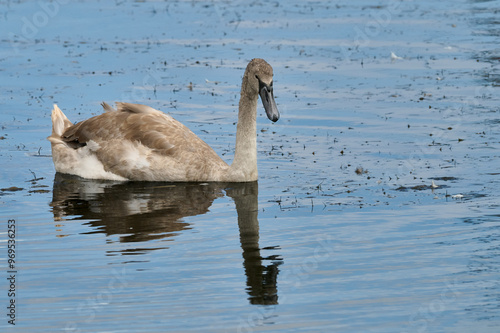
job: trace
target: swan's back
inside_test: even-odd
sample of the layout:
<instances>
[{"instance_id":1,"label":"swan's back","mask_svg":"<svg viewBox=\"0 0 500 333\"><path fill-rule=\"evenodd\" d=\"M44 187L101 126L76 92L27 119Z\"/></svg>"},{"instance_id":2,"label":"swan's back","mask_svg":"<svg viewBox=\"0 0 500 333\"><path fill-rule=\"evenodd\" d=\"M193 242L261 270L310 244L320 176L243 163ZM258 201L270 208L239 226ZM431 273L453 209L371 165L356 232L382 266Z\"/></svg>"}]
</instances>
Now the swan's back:
<instances>
[{"instance_id":1,"label":"swan's back","mask_svg":"<svg viewBox=\"0 0 500 333\"><path fill-rule=\"evenodd\" d=\"M58 172L75 174L86 178L142 180L195 181L217 180L218 175L229 167L208 145L185 126L168 115L147 106L127 103L117 103L117 111L106 104L102 104L107 112L71 126L68 120L66 127L58 134L54 127L52 136L48 138L52 142L54 163ZM55 105L53 119L58 117ZM65 118L64 114L59 110L60 116Z\"/></svg>"}]
</instances>

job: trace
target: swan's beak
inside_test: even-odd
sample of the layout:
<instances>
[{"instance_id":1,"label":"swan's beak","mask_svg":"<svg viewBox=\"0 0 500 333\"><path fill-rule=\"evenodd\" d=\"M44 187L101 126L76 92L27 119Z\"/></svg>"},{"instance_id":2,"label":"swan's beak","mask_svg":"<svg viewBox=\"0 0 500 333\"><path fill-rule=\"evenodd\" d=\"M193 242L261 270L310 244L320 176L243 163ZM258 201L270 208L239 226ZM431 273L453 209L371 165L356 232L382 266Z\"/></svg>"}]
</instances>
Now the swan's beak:
<instances>
[{"instance_id":1,"label":"swan's beak","mask_svg":"<svg viewBox=\"0 0 500 333\"><path fill-rule=\"evenodd\" d=\"M271 121L276 122L279 118L280 115L275 102L273 92L273 87L263 83L261 83L260 86L260 92L259 92L265 110L268 117Z\"/></svg>"}]
</instances>

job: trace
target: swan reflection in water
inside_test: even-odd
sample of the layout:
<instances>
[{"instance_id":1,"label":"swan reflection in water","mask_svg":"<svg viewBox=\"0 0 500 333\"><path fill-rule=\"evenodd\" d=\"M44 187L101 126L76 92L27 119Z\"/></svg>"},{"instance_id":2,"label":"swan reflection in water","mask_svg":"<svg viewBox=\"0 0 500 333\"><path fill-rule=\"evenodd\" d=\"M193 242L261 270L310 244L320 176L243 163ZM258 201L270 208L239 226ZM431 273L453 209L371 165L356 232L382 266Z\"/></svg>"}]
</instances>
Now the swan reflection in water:
<instances>
[{"instance_id":1,"label":"swan reflection in water","mask_svg":"<svg viewBox=\"0 0 500 333\"><path fill-rule=\"evenodd\" d=\"M240 183L180 183L142 182L119 182L83 179L79 177L57 173L54 180L53 197L51 204L54 220L87 220L92 229L89 233L103 233L107 235L119 235L120 243L141 242L169 238L191 228L190 224L183 221L184 217L206 214L214 199L224 196L224 192L234 200L237 213L244 267L247 280L247 289L250 303L263 305L278 304L277 277L282 260L276 255L265 258L261 256L259 244L258 200L258 182ZM142 253L162 248L130 249L120 252L125 255Z\"/></svg>"}]
</instances>

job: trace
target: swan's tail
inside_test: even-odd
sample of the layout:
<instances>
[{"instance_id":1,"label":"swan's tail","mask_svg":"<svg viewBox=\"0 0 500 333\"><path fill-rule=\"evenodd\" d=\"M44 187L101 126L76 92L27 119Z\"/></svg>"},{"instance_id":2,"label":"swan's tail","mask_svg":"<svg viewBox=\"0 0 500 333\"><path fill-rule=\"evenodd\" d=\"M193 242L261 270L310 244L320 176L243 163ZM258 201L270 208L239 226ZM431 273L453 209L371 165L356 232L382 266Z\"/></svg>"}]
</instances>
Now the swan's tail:
<instances>
[{"instance_id":1,"label":"swan's tail","mask_svg":"<svg viewBox=\"0 0 500 333\"><path fill-rule=\"evenodd\" d=\"M55 103L52 112L51 118L52 120L52 135L47 138L53 143L57 143L61 142L61 137L66 129L73 125L65 115L59 108Z\"/></svg>"}]
</instances>

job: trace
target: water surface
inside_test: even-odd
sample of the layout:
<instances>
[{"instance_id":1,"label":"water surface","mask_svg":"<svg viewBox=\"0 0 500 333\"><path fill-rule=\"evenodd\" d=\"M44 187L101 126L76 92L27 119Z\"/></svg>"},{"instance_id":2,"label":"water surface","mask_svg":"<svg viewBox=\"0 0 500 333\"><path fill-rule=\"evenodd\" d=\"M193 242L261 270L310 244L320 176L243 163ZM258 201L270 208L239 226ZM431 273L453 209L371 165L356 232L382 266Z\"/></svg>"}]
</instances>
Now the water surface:
<instances>
[{"instance_id":1,"label":"water surface","mask_svg":"<svg viewBox=\"0 0 500 333\"><path fill-rule=\"evenodd\" d=\"M0 125L0 193L2 290L0 300L7 307L7 221L15 218L17 225L17 307L15 328L3 316L0 325L3 331L49 332L497 332L499 325L500 228L498 150L500 141L497 1L403 1L373 2L300 1L250 2L205 1L77 2L7 2L0 23ZM128 183L86 180L54 173L48 137L51 131L50 110L55 102L75 123L101 112L99 103L119 101L142 103L165 111L187 125L228 161L232 160L239 88L246 63L254 57L263 57L274 67L276 100L283 118L273 125L259 108L258 133L259 183L245 184Z\"/></svg>"}]
</instances>

